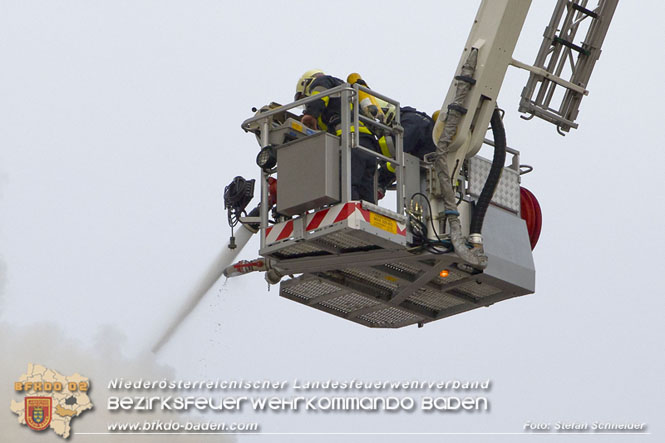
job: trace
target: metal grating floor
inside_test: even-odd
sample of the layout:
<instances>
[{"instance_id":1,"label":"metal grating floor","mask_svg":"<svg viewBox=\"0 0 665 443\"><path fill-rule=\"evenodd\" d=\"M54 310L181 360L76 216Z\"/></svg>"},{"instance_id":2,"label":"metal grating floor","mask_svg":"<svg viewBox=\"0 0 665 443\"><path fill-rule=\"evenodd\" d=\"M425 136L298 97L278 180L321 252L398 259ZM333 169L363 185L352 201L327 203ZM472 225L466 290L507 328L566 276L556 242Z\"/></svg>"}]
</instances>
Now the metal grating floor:
<instances>
[{"instance_id":1,"label":"metal grating floor","mask_svg":"<svg viewBox=\"0 0 665 443\"><path fill-rule=\"evenodd\" d=\"M412 324L418 321L420 317L409 312L398 308L390 307L372 313L361 315L359 319L369 322L375 327L390 327L397 324L407 323Z\"/></svg>"},{"instance_id":2,"label":"metal grating floor","mask_svg":"<svg viewBox=\"0 0 665 443\"><path fill-rule=\"evenodd\" d=\"M419 268L402 263L386 263L384 266L389 269L414 277L416 275L420 272Z\"/></svg>"},{"instance_id":3,"label":"metal grating floor","mask_svg":"<svg viewBox=\"0 0 665 443\"><path fill-rule=\"evenodd\" d=\"M339 288L335 286L319 280L306 280L302 284L288 287L283 291L294 296L307 300L316 297L325 295L339 291Z\"/></svg>"},{"instance_id":4,"label":"metal grating floor","mask_svg":"<svg viewBox=\"0 0 665 443\"><path fill-rule=\"evenodd\" d=\"M394 291L398 289L398 284L386 279L380 271L376 270L361 270L348 268L341 271L342 274L348 277L365 283L387 291Z\"/></svg>"},{"instance_id":5,"label":"metal grating floor","mask_svg":"<svg viewBox=\"0 0 665 443\"><path fill-rule=\"evenodd\" d=\"M282 280L280 287L280 296L359 324L375 328L399 328L414 324L421 325L532 292L534 273L529 242L523 220L513 213L490 206L486 229L494 234L486 246L495 255L490 255L490 265L482 273L460 265L462 260L455 254L414 253L406 247L404 237L394 240L394 234L373 226L361 228L335 223L329 227L310 232L304 238L275 243L266 247L266 256L277 259L277 265L288 275L303 274L298 277Z\"/></svg>"},{"instance_id":6,"label":"metal grating floor","mask_svg":"<svg viewBox=\"0 0 665 443\"><path fill-rule=\"evenodd\" d=\"M316 246L309 243L301 242L285 248L279 251L279 255L291 258L299 256L304 256L319 253L328 253L321 248Z\"/></svg>"},{"instance_id":7,"label":"metal grating floor","mask_svg":"<svg viewBox=\"0 0 665 443\"><path fill-rule=\"evenodd\" d=\"M363 296L356 293L352 292L327 301L322 301L320 304L325 307L347 314L351 312L373 306L379 304L379 302L370 297Z\"/></svg>"},{"instance_id":8,"label":"metal grating floor","mask_svg":"<svg viewBox=\"0 0 665 443\"><path fill-rule=\"evenodd\" d=\"M501 290L488 285L479 284L474 281L470 281L458 287L457 286L456 290L470 296L478 298L482 298L497 294L502 291Z\"/></svg>"},{"instance_id":9,"label":"metal grating floor","mask_svg":"<svg viewBox=\"0 0 665 443\"><path fill-rule=\"evenodd\" d=\"M323 238L318 239L319 242L333 248L341 250L347 250L360 249L374 246L374 245L349 234L342 232L336 232L328 235Z\"/></svg>"},{"instance_id":10,"label":"metal grating floor","mask_svg":"<svg viewBox=\"0 0 665 443\"><path fill-rule=\"evenodd\" d=\"M460 298L453 297L439 291L434 290L428 287L422 287L413 295L406 300L413 302L415 304L423 306L426 308L436 310L438 311L462 304L463 302L458 299Z\"/></svg>"},{"instance_id":11,"label":"metal grating floor","mask_svg":"<svg viewBox=\"0 0 665 443\"><path fill-rule=\"evenodd\" d=\"M333 271L307 274L281 282L280 295L334 315L374 328L397 328L413 324L422 324L455 314L491 304L497 301L512 297L500 288L483 281L483 274L473 275L455 268L453 262L445 267L448 271L448 277L439 277L440 264L434 264L429 272L425 263L420 261L416 263L386 263L379 266L350 268Z\"/></svg>"}]
</instances>

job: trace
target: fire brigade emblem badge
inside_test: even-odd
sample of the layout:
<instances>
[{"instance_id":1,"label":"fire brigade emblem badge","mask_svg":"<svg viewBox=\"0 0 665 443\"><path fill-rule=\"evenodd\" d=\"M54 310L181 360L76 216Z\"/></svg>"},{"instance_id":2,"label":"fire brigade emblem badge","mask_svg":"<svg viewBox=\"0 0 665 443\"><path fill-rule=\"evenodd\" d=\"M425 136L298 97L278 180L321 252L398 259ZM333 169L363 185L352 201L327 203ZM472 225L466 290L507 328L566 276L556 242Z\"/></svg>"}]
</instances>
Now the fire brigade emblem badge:
<instances>
[{"instance_id":1,"label":"fire brigade emblem badge","mask_svg":"<svg viewBox=\"0 0 665 443\"><path fill-rule=\"evenodd\" d=\"M52 397L25 397L25 420L27 425L32 429L36 431L42 431L48 428L52 417Z\"/></svg>"}]
</instances>

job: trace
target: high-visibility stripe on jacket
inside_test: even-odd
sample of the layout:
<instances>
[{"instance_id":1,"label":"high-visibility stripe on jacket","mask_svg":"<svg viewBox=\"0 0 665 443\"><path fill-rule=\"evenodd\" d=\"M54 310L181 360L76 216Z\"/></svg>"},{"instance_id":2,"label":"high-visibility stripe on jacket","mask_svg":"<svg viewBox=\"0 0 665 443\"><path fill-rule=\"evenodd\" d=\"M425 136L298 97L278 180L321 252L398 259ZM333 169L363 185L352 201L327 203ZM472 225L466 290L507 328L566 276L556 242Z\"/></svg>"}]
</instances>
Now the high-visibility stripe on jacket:
<instances>
[{"instance_id":1,"label":"high-visibility stripe on jacket","mask_svg":"<svg viewBox=\"0 0 665 443\"><path fill-rule=\"evenodd\" d=\"M386 138L386 136L382 136L378 141L381 151L382 155L386 156L387 157L392 158L393 156L388 146L388 142ZM395 169L393 165L389 162L387 162L386 165L387 169L391 172L395 173Z\"/></svg>"},{"instance_id":2,"label":"high-visibility stripe on jacket","mask_svg":"<svg viewBox=\"0 0 665 443\"><path fill-rule=\"evenodd\" d=\"M359 131L362 134L367 134L372 135L372 132L365 126L361 123ZM336 131L335 135L339 136L343 133L341 128ZM352 124L350 127L350 132L353 133L355 132L355 128Z\"/></svg>"}]
</instances>

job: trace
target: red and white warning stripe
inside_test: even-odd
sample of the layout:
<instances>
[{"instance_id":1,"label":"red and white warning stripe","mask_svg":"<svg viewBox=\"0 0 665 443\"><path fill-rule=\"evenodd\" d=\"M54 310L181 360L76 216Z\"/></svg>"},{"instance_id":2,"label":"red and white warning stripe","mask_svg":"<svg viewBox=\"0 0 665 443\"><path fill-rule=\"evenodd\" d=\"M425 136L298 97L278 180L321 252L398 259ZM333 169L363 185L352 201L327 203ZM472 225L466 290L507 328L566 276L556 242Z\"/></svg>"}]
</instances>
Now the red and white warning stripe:
<instances>
[{"instance_id":1,"label":"red and white warning stripe","mask_svg":"<svg viewBox=\"0 0 665 443\"><path fill-rule=\"evenodd\" d=\"M289 220L289 221L277 224L267 228L266 231L266 244L270 244L281 240L290 238L292 234L293 230L293 220Z\"/></svg>"},{"instance_id":2,"label":"red and white warning stripe","mask_svg":"<svg viewBox=\"0 0 665 443\"><path fill-rule=\"evenodd\" d=\"M305 224L305 230L310 231L329 226L342 221L354 218L358 221L363 221L370 224L371 216L371 211L362 208L361 202L354 201L323 209L319 211L306 215ZM291 238L294 230L294 220L290 220L271 226L266 229L266 245L279 241ZM406 236L406 226L401 223L397 222L397 235Z\"/></svg>"}]
</instances>

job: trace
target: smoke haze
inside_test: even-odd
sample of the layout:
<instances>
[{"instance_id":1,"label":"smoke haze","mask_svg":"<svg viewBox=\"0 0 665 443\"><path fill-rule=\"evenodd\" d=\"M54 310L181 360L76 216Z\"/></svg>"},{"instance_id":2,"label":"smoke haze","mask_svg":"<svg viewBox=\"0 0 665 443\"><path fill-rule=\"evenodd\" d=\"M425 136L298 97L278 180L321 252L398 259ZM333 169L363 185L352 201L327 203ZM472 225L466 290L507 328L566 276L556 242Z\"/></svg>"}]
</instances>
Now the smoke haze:
<instances>
[{"instance_id":1,"label":"smoke haze","mask_svg":"<svg viewBox=\"0 0 665 443\"><path fill-rule=\"evenodd\" d=\"M19 425L17 415L10 411L10 402L12 398L19 402L23 396L13 392L13 383L26 371L28 363L41 364L66 376L78 373L90 380L91 389L88 394L95 407L72 419L72 434L67 441L84 442L102 441L107 442L136 440L134 436L122 435L76 435L85 432L107 432L108 423L138 422L158 420L183 422L189 420L197 422L196 418L186 414L124 413L115 414L108 411L106 407L108 381L115 378L138 379L173 379L176 375L174 369L156 362L153 354L147 353L130 358L122 353L128 339L120 331L108 326L102 327L95 335L92 347L86 347L80 342L67 337L53 324L41 324L28 327L15 327L5 322L0 322L0 347L7 358L3 358L0 367L0 411L0 426L3 436L2 440L9 442L60 442L64 440L51 430L35 432L23 425ZM192 436L183 435L150 435L140 436L141 442L168 442L193 441ZM224 442L235 441L230 437L216 435L207 437L206 441Z\"/></svg>"}]
</instances>

